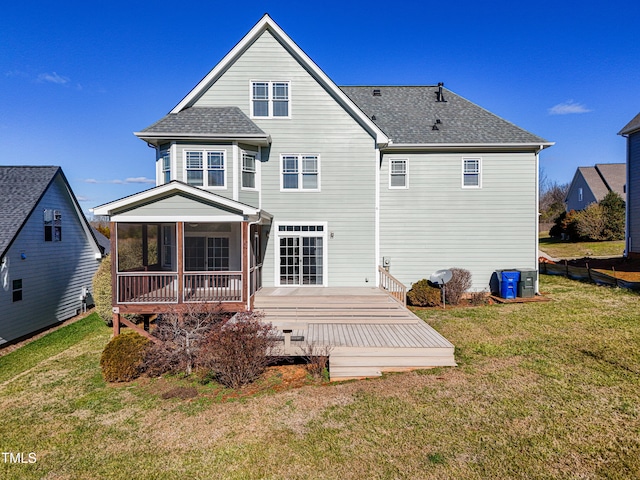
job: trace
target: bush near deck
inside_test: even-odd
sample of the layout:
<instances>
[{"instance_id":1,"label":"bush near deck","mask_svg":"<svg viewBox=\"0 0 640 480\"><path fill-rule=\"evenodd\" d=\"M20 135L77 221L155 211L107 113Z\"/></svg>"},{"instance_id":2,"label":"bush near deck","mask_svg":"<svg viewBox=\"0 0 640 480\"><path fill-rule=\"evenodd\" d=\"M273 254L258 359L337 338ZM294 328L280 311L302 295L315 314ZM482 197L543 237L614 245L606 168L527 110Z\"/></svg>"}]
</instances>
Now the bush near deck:
<instances>
[{"instance_id":1,"label":"bush near deck","mask_svg":"<svg viewBox=\"0 0 640 480\"><path fill-rule=\"evenodd\" d=\"M624 479L640 477L640 329L637 294L570 281L563 278L541 276L541 289L554 301L542 303L497 305L474 308L421 310L418 314L455 344L458 367L392 375L376 380L351 382L323 387L308 387L226 403L212 386L188 383L199 391L198 397L161 399L162 392L185 383L181 378L145 379L115 386L105 384L99 369L99 355L110 337L110 329L95 315L0 358L0 435L3 451L36 452L38 462L31 464L0 463L1 479L70 478L231 478L338 478L346 480L368 478L468 478L601 478Z\"/></svg>"}]
</instances>

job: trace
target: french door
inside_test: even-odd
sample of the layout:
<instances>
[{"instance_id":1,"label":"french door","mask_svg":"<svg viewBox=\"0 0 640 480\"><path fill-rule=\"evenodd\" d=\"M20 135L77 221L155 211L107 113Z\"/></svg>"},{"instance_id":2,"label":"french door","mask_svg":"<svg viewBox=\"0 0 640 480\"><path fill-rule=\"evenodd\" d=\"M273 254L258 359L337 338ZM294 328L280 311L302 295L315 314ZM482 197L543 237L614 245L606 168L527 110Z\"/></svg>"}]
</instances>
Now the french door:
<instances>
[{"instance_id":1,"label":"french door","mask_svg":"<svg viewBox=\"0 0 640 480\"><path fill-rule=\"evenodd\" d=\"M279 235L279 284L285 286L324 285L324 236L309 235L308 230L303 233L305 234L288 231Z\"/></svg>"}]
</instances>

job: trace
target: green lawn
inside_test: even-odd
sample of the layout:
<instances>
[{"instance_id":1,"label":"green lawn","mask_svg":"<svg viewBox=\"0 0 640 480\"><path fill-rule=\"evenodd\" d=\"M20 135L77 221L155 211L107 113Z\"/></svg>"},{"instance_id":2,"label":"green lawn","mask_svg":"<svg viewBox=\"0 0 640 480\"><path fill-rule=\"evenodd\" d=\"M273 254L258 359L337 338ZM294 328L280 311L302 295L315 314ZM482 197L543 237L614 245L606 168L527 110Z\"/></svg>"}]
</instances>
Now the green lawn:
<instances>
[{"instance_id":1,"label":"green lawn","mask_svg":"<svg viewBox=\"0 0 640 480\"><path fill-rule=\"evenodd\" d=\"M574 242L564 241L556 238L552 238L541 232L539 240L539 249L554 258L563 259L590 257L620 257L623 255L625 244L624 240L615 241L591 242Z\"/></svg>"},{"instance_id":2,"label":"green lawn","mask_svg":"<svg viewBox=\"0 0 640 480\"><path fill-rule=\"evenodd\" d=\"M179 478L391 479L598 478L628 479L640 477L640 330L637 294L543 276L541 288L554 301L445 310L421 310L420 315L455 344L458 367L385 376L381 379L303 388L224 403L205 386L197 386L202 395L189 400L159 398L167 382L191 384L188 380L144 380L122 385L105 385L99 372L99 355L111 332L93 315L0 359L0 446L3 452L35 452L38 461L33 464L0 463L0 479L54 478L174 479Z\"/></svg>"}]
</instances>

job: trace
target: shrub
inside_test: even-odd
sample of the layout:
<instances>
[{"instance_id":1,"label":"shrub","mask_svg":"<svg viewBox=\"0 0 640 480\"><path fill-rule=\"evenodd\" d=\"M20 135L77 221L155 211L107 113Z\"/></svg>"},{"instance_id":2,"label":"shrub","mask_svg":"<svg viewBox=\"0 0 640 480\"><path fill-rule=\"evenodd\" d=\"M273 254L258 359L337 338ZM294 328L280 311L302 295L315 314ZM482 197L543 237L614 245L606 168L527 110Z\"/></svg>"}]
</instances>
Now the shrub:
<instances>
[{"instance_id":1,"label":"shrub","mask_svg":"<svg viewBox=\"0 0 640 480\"><path fill-rule=\"evenodd\" d=\"M173 312L161 315L156 321L156 326L153 335L160 339L163 343L155 344L147 351L144 363L148 374L154 376L169 372L191 374L194 367L198 361L201 345L210 330L215 323L220 322L223 315L219 309L212 312L203 311L194 306L183 312Z\"/></svg>"},{"instance_id":2,"label":"shrub","mask_svg":"<svg viewBox=\"0 0 640 480\"><path fill-rule=\"evenodd\" d=\"M407 293L407 297L410 305L417 306L437 306L441 304L441 289L433 285L426 279L423 279L413 284L412 288Z\"/></svg>"},{"instance_id":3,"label":"shrub","mask_svg":"<svg viewBox=\"0 0 640 480\"><path fill-rule=\"evenodd\" d=\"M204 367L210 369L219 383L231 388L239 388L257 379L263 372L272 359L271 354L279 340L276 334L276 330L269 324L263 323L264 314L256 312L243 312L235 315L232 319L216 323L208 333L201 347L200 363Z\"/></svg>"},{"instance_id":4,"label":"shrub","mask_svg":"<svg viewBox=\"0 0 640 480\"><path fill-rule=\"evenodd\" d=\"M590 241L600 241L605 240L605 235L604 233L606 225L605 211L598 203L592 203L583 210L576 213L575 218L575 225L578 239Z\"/></svg>"},{"instance_id":5,"label":"shrub","mask_svg":"<svg viewBox=\"0 0 640 480\"><path fill-rule=\"evenodd\" d=\"M574 209L568 212L563 212L556 218L554 226L551 228L549 233L551 237L561 237L563 234L569 238L577 239L579 235L577 231L577 213Z\"/></svg>"},{"instance_id":6,"label":"shrub","mask_svg":"<svg viewBox=\"0 0 640 480\"><path fill-rule=\"evenodd\" d=\"M605 215L606 223L603 234L606 240L619 240L624 239L625 231L625 202L620 195L615 192L611 191L600 201L600 205L603 209Z\"/></svg>"},{"instance_id":7,"label":"shrub","mask_svg":"<svg viewBox=\"0 0 640 480\"><path fill-rule=\"evenodd\" d=\"M146 352L151 342L146 338L140 335L135 332L129 331L114 337L106 346L101 356L100 363L101 368L104 379L108 382L123 382L130 381L140 376L144 369L143 364L143 360Z\"/></svg>"},{"instance_id":8,"label":"shrub","mask_svg":"<svg viewBox=\"0 0 640 480\"><path fill-rule=\"evenodd\" d=\"M104 320L107 325L112 326L112 294L111 271L111 258L109 254L102 260L92 280L93 290L93 296L95 304L95 312Z\"/></svg>"},{"instance_id":9,"label":"shrub","mask_svg":"<svg viewBox=\"0 0 640 480\"><path fill-rule=\"evenodd\" d=\"M445 286L445 294L446 302L451 305L458 305L463 295L472 285L472 278L471 273L467 270L459 268L451 268L452 278Z\"/></svg>"},{"instance_id":10,"label":"shrub","mask_svg":"<svg viewBox=\"0 0 640 480\"><path fill-rule=\"evenodd\" d=\"M333 349L332 345L319 345L313 342L307 343L302 347L304 357L307 362L307 369L311 376L315 379L325 378L328 379L328 372L329 358L330 354Z\"/></svg>"}]
</instances>

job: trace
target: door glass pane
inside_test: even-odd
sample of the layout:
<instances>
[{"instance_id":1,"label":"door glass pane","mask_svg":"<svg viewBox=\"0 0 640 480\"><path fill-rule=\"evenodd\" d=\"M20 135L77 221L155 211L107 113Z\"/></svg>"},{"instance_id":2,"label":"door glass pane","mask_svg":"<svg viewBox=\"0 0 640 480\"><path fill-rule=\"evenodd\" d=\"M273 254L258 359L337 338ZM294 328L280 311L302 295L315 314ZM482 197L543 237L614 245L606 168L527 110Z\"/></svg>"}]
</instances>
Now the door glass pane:
<instances>
[{"instance_id":1,"label":"door glass pane","mask_svg":"<svg viewBox=\"0 0 640 480\"><path fill-rule=\"evenodd\" d=\"M300 239L297 237L280 237L280 285L300 285L300 247L299 249Z\"/></svg>"},{"instance_id":2,"label":"door glass pane","mask_svg":"<svg viewBox=\"0 0 640 480\"><path fill-rule=\"evenodd\" d=\"M323 261L323 237L303 237L302 240L303 245L302 266L302 283L305 285L323 285L323 273L322 269Z\"/></svg>"}]
</instances>

